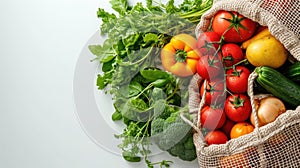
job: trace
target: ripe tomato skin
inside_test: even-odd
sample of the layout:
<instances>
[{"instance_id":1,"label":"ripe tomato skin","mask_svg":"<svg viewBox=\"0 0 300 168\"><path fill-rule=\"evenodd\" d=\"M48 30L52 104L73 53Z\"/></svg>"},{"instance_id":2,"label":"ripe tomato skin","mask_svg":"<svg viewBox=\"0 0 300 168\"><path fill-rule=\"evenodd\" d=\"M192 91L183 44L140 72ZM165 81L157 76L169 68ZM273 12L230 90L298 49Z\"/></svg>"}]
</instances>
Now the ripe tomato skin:
<instances>
[{"instance_id":1,"label":"ripe tomato skin","mask_svg":"<svg viewBox=\"0 0 300 168\"><path fill-rule=\"evenodd\" d=\"M222 53L219 53L220 60L222 60L225 66L228 67L233 65L244 59L244 55L242 50L237 44L231 43L225 43L221 48Z\"/></svg>"},{"instance_id":2,"label":"ripe tomato skin","mask_svg":"<svg viewBox=\"0 0 300 168\"><path fill-rule=\"evenodd\" d=\"M219 46L219 42L221 38L222 37L218 34L212 31L208 32L204 32L200 34L197 40L197 47L202 55L213 55L215 53Z\"/></svg>"},{"instance_id":3,"label":"ripe tomato skin","mask_svg":"<svg viewBox=\"0 0 300 168\"><path fill-rule=\"evenodd\" d=\"M207 81L206 86L206 88L204 88L204 81L202 84L200 88L200 95L202 99L205 95L205 104L208 105L217 105L224 104L226 98L224 82L224 79L220 79L218 78L213 80ZM206 93L204 96L204 92L206 89Z\"/></svg>"},{"instance_id":4,"label":"ripe tomato skin","mask_svg":"<svg viewBox=\"0 0 300 168\"><path fill-rule=\"evenodd\" d=\"M212 131L208 133L205 137L205 141L206 141L208 145L215 144L225 144L228 140L228 136L227 138L226 134L219 130L214 130L216 131Z\"/></svg>"},{"instance_id":5,"label":"ripe tomato skin","mask_svg":"<svg viewBox=\"0 0 300 168\"><path fill-rule=\"evenodd\" d=\"M248 78L250 74L251 73L249 69L248 69L244 66L236 66L235 69L232 68L226 71L226 85L229 90L234 93L243 93L247 92L248 84Z\"/></svg>"},{"instance_id":6,"label":"ripe tomato skin","mask_svg":"<svg viewBox=\"0 0 300 168\"><path fill-rule=\"evenodd\" d=\"M218 129L222 127L226 120L226 116L224 112L221 108L213 108L209 106L205 106L201 111L201 126L209 130L213 130Z\"/></svg>"},{"instance_id":7,"label":"ripe tomato skin","mask_svg":"<svg viewBox=\"0 0 300 168\"><path fill-rule=\"evenodd\" d=\"M220 11L216 13L213 19L212 24L212 30L221 36L224 34L224 40L227 42L236 42L234 43L242 42L248 39L254 34L256 27L256 23L253 21L235 12L220 10Z\"/></svg>"},{"instance_id":8,"label":"ripe tomato skin","mask_svg":"<svg viewBox=\"0 0 300 168\"><path fill-rule=\"evenodd\" d=\"M230 133L232 128L235 124L235 122L227 118L225 122L221 128L222 131L229 137L230 137Z\"/></svg>"},{"instance_id":9,"label":"ripe tomato skin","mask_svg":"<svg viewBox=\"0 0 300 168\"><path fill-rule=\"evenodd\" d=\"M234 94L228 96L225 102L224 110L226 114L227 117L231 120L235 122L240 122L245 121L250 117L252 109L251 107L250 98L245 94Z\"/></svg>"},{"instance_id":10,"label":"ripe tomato skin","mask_svg":"<svg viewBox=\"0 0 300 168\"><path fill-rule=\"evenodd\" d=\"M222 63L222 62L219 58L212 55L207 55L200 57L200 58L197 64L196 69L197 67L197 72L203 79L207 79L208 80L213 79L219 76L220 75L224 75L224 69Z\"/></svg>"},{"instance_id":11,"label":"ripe tomato skin","mask_svg":"<svg viewBox=\"0 0 300 168\"><path fill-rule=\"evenodd\" d=\"M241 137L239 136L245 135L252 132L254 130L254 126L247 122L238 122L240 123L236 123L231 130L230 135L230 137L231 139Z\"/></svg>"}]
</instances>

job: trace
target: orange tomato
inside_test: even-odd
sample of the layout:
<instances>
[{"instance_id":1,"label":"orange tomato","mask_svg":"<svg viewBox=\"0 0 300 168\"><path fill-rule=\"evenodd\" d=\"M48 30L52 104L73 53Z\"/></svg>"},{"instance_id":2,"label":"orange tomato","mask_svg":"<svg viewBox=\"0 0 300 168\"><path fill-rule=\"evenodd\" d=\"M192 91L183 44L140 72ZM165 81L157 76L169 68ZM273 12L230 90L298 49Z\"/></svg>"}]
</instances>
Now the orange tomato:
<instances>
[{"instance_id":1,"label":"orange tomato","mask_svg":"<svg viewBox=\"0 0 300 168\"><path fill-rule=\"evenodd\" d=\"M240 136L250 133L254 130L254 126L251 124L247 122L238 122L240 123L236 123L232 128L230 133L230 137L231 139L240 137Z\"/></svg>"},{"instance_id":2,"label":"orange tomato","mask_svg":"<svg viewBox=\"0 0 300 168\"><path fill-rule=\"evenodd\" d=\"M178 34L172 38L168 44L164 46L161 52L161 59L164 69L172 73L177 76L184 77L192 75L197 72L196 71L196 66L198 61L200 57L200 53L197 49L197 40L193 37L187 34Z\"/></svg>"}]
</instances>

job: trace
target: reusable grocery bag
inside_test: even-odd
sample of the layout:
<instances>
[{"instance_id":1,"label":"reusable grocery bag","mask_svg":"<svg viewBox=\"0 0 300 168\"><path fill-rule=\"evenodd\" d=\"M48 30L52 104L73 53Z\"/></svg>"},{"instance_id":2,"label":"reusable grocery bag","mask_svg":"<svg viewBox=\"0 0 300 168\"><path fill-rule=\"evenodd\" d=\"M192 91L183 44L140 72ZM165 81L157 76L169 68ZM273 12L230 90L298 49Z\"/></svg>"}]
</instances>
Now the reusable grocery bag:
<instances>
[{"instance_id":1,"label":"reusable grocery bag","mask_svg":"<svg viewBox=\"0 0 300 168\"><path fill-rule=\"evenodd\" d=\"M278 117L275 121L264 126L258 128L258 120L255 110L253 110L256 125L254 131L238 138L229 140L226 144L214 145L207 146L199 124L200 116L199 114L204 102L200 97L199 92L199 84L202 80L198 73L192 77L189 87L189 111L197 116L193 122L185 121L193 126L195 130L194 137L194 141L197 151L197 156L200 167L281 167L298 167L300 162L300 106L294 109L289 109ZM292 56L292 61L300 61L300 0L215 0L212 8L203 15L196 29L196 36L208 29L214 14L221 10L231 11L235 11L242 15L255 21L264 26L268 26L269 30L273 36L279 40L290 53ZM248 95L251 101L252 109L255 109L254 102L253 83L257 75L254 71L248 78Z\"/></svg>"}]
</instances>

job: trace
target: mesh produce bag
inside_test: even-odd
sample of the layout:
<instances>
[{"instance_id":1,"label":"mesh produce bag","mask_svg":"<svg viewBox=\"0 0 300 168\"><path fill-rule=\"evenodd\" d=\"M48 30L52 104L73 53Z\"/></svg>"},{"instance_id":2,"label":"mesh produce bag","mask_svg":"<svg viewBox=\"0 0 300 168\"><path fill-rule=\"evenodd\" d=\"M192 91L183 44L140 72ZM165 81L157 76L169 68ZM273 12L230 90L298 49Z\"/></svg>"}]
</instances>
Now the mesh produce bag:
<instances>
[{"instance_id":1,"label":"mesh produce bag","mask_svg":"<svg viewBox=\"0 0 300 168\"><path fill-rule=\"evenodd\" d=\"M186 121L195 128L194 141L197 151L198 160L200 167L291 167L298 167L300 162L300 105L295 109L289 109L278 117L275 121L264 126L258 128L258 120L255 110L253 110L256 125L254 131L238 138L229 140L226 144L208 146L204 140L204 137L199 127L200 115L198 115L205 101L199 97L199 83L203 81L200 76L196 74L191 80L189 88L189 106L190 112L196 115L194 123ZM257 22L263 26L267 26L272 35L278 39L292 55L295 61L300 61L300 55L300 4L300 0L215 0L213 7L203 15L200 22L197 27L196 32L197 38L201 32L207 30L214 15L220 10L235 11L250 19ZM252 109L255 109L254 104L253 83L257 75L254 71L248 78L248 94L251 101Z\"/></svg>"}]
</instances>

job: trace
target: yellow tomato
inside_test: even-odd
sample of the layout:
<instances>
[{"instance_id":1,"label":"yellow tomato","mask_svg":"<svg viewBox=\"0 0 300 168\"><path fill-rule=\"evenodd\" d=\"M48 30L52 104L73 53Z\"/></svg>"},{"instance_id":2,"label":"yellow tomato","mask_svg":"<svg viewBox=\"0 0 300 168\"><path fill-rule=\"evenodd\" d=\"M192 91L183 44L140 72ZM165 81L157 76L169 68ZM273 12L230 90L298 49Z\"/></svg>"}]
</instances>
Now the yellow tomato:
<instances>
[{"instance_id":1,"label":"yellow tomato","mask_svg":"<svg viewBox=\"0 0 300 168\"><path fill-rule=\"evenodd\" d=\"M285 62L287 58L287 52L283 45L274 37L270 35L270 36L263 37L254 41L250 43L246 50L246 57L251 64L255 66L268 66L273 68L277 68L283 65Z\"/></svg>"}]
</instances>

